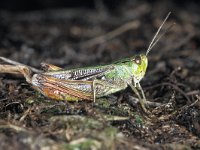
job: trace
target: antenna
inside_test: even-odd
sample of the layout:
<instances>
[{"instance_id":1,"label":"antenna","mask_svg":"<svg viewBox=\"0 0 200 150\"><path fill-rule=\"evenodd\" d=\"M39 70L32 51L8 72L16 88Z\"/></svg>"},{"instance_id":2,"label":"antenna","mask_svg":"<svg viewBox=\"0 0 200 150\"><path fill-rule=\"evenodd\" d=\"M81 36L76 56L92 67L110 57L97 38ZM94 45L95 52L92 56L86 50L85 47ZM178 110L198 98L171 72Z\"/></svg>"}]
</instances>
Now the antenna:
<instances>
[{"instance_id":1,"label":"antenna","mask_svg":"<svg viewBox=\"0 0 200 150\"><path fill-rule=\"evenodd\" d=\"M166 35L167 30L168 32L170 28L171 29L174 24L175 26L175 23L174 23L167 28L164 33L163 33L157 38L158 35L163 26L168 18L170 16L171 12L169 12L160 26L154 36L151 42L150 43L148 48L146 52L146 57L151 50L163 36L165 33Z\"/></svg>"}]
</instances>

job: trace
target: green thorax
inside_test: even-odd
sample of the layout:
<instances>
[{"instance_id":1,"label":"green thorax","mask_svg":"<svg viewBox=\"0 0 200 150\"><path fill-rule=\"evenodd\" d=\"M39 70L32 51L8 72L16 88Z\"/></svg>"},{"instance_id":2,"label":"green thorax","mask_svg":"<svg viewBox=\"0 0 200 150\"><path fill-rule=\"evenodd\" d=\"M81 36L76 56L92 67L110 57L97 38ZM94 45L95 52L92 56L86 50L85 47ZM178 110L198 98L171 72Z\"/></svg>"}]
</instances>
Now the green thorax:
<instances>
[{"instance_id":1,"label":"green thorax","mask_svg":"<svg viewBox=\"0 0 200 150\"><path fill-rule=\"evenodd\" d=\"M144 77L148 63L148 61L146 55L141 54L141 55L134 56L130 58L123 59L114 63L113 65L115 68L114 70L106 74L105 77L108 78L115 80L120 79L129 81L133 79L137 81L138 82Z\"/></svg>"}]
</instances>

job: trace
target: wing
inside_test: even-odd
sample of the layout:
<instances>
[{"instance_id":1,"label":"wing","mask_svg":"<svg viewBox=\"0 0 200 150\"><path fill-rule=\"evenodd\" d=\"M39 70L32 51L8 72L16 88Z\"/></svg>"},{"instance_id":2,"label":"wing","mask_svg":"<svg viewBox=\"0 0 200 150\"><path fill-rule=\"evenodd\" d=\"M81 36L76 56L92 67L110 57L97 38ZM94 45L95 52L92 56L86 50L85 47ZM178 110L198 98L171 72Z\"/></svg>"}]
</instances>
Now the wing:
<instances>
[{"instance_id":1,"label":"wing","mask_svg":"<svg viewBox=\"0 0 200 150\"><path fill-rule=\"evenodd\" d=\"M45 71L55 71L62 70L64 69L57 66L50 64L42 62L41 65L42 69Z\"/></svg>"},{"instance_id":2,"label":"wing","mask_svg":"<svg viewBox=\"0 0 200 150\"><path fill-rule=\"evenodd\" d=\"M55 71L43 73L43 74L51 76L55 78L61 79L72 80L84 80L84 81L88 80L92 80L98 78L100 78L107 73L111 72L112 70L113 72L115 67L112 65L108 65L104 66L92 67L82 68L67 70L59 71Z\"/></svg>"},{"instance_id":3,"label":"wing","mask_svg":"<svg viewBox=\"0 0 200 150\"><path fill-rule=\"evenodd\" d=\"M32 79L32 83L35 89L39 90L40 92L46 96L54 99L63 100L76 100L81 99L92 100L93 98L93 82L91 81L72 80L68 80L55 78L54 77L41 74L35 74Z\"/></svg>"}]
</instances>

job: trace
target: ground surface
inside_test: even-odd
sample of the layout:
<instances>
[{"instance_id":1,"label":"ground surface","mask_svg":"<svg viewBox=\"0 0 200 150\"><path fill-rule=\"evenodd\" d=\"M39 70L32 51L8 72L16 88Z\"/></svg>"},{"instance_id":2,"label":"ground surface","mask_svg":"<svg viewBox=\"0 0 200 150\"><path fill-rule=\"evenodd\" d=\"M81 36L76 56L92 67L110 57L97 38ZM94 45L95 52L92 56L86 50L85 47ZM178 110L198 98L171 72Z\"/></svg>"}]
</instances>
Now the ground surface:
<instances>
[{"instance_id":1,"label":"ground surface","mask_svg":"<svg viewBox=\"0 0 200 150\"><path fill-rule=\"evenodd\" d=\"M170 24L177 23L160 41L149 54L149 64L147 72L141 83L148 100L152 102L162 103L161 107L150 107L149 110L154 115L154 119L147 118L138 106L133 103L135 96L129 88L111 96L99 99L94 103L84 101L71 103L67 102L55 101L44 97L39 93L35 91L27 84L23 78L18 76L5 74L0 74L0 133L1 149L43 149L47 148L56 149L155 149L200 149L200 44L200 6L191 2L187 3L156 2L152 3L136 1L133 3L124 3L111 10L100 3L96 3L96 9L68 9L37 11L23 13L3 12L0 13L0 55L25 64L39 68L41 62L46 62L67 68L77 67L110 63L121 58L129 57L138 53L144 53L149 43L163 19L169 11L173 12L166 24L164 31ZM113 31L117 31L117 35Z\"/></svg>"}]
</instances>

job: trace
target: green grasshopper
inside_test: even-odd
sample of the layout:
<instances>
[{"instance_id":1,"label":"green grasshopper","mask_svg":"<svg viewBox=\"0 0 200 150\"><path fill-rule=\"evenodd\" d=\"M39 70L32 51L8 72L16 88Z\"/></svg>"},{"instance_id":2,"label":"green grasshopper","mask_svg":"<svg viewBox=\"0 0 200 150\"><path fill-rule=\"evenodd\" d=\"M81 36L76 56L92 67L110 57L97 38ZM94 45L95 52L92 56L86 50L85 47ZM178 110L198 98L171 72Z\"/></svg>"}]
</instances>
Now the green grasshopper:
<instances>
[{"instance_id":1,"label":"green grasshopper","mask_svg":"<svg viewBox=\"0 0 200 150\"><path fill-rule=\"evenodd\" d=\"M145 95L140 84L140 80L144 77L147 67L148 63L148 54L155 45L164 34L163 34L156 39L156 38L160 31L170 14L170 12L166 17L154 36L145 54L138 55L128 58L123 59L119 61L106 65L91 67L79 68L67 70L61 68L50 64L42 64L47 69L42 72L35 71L31 68L27 66L2 57L0 59L15 65L0 65L0 72L5 73L18 73L23 74L27 82L33 86L33 88L40 92L47 97L54 99L61 100L75 101L80 99L85 100L91 100L95 101L95 99L101 97L106 96L110 94L126 89L129 85L138 97L140 102L141 106L145 112L147 112L146 105L146 100ZM38 72L34 74L33 72Z\"/></svg>"}]
</instances>

